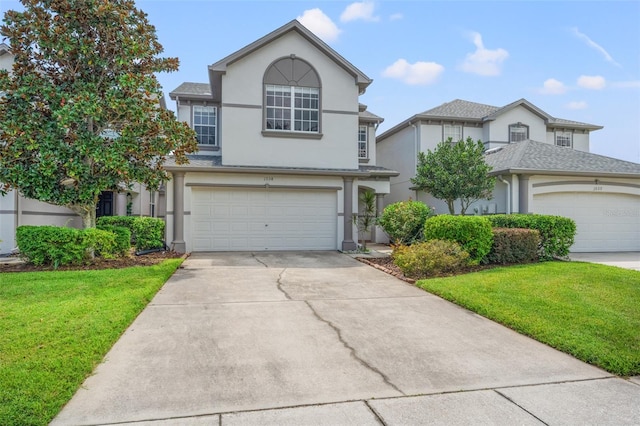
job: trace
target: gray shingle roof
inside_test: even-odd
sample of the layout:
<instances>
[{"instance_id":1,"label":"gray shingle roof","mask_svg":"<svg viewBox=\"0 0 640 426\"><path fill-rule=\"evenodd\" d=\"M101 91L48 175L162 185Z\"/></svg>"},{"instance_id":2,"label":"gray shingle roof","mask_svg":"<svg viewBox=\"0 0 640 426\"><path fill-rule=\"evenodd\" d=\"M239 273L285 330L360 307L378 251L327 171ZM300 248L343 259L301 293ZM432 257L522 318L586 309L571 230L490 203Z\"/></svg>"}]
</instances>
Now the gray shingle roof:
<instances>
[{"instance_id":1,"label":"gray shingle roof","mask_svg":"<svg viewBox=\"0 0 640 426\"><path fill-rule=\"evenodd\" d=\"M421 116L447 117L451 118L472 119L480 120L501 108L493 106L457 99L453 101L448 102L419 114Z\"/></svg>"},{"instance_id":2,"label":"gray shingle roof","mask_svg":"<svg viewBox=\"0 0 640 426\"><path fill-rule=\"evenodd\" d=\"M210 97L212 96L210 84L204 83L185 82L168 94L173 101L177 96L194 97Z\"/></svg>"},{"instance_id":3,"label":"gray shingle roof","mask_svg":"<svg viewBox=\"0 0 640 426\"><path fill-rule=\"evenodd\" d=\"M561 147L546 143L528 140L522 142L509 144L497 150L488 152L485 157L486 163L493 167L493 173L512 171L551 172L557 172L565 174L572 173L583 174L640 176L640 164L621 160L586 152L579 151L566 147Z\"/></svg>"},{"instance_id":4,"label":"gray shingle roof","mask_svg":"<svg viewBox=\"0 0 640 426\"><path fill-rule=\"evenodd\" d=\"M363 111L359 112L359 118L363 121L373 122L377 122L381 123L385 120L383 118L365 110L366 111Z\"/></svg>"}]
</instances>

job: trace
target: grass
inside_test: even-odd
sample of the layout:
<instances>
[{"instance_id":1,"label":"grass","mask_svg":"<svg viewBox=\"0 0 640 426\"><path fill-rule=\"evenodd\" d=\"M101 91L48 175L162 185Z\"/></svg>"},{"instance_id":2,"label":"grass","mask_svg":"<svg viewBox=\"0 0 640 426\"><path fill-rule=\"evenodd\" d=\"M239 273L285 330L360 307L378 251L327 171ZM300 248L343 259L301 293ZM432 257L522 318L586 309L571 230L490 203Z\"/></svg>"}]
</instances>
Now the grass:
<instances>
[{"instance_id":1,"label":"grass","mask_svg":"<svg viewBox=\"0 0 640 426\"><path fill-rule=\"evenodd\" d=\"M10 273L0 273L0 396L0 425L47 425L70 398L111 347L181 263L182 259L172 259L155 266L91 271L65 271Z\"/></svg>"},{"instance_id":2,"label":"grass","mask_svg":"<svg viewBox=\"0 0 640 426\"><path fill-rule=\"evenodd\" d=\"M545 262L536 264L497 268L471 274L417 281L418 286L437 295L589 363L621 376L640 375L640 272L602 265L576 262Z\"/></svg>"}]
</instances>

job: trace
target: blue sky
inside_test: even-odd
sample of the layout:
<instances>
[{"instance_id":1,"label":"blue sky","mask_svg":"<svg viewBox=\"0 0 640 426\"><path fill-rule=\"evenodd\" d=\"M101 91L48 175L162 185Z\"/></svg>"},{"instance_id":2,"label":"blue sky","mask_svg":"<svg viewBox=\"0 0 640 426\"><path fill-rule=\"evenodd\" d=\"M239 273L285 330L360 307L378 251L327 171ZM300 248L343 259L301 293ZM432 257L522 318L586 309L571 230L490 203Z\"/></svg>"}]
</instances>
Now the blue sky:
<instances>
[{"instance_id":1,"label":"blue sky","mask_svg":"<svg viewBox=\"0 0 640 426\"><path fill-rule=\"evenodd\" d=\"M207 66L274 30L293 19L298 19L339 53L374 80L360 100L373 112L386 119L378 131L383 131L413 115L457 98L501 107L523 97L553 116L605 126L591 134L591 152L640 163L640 1L534 1L467 2L457 1L318 1L214 1L138 0L136 5L148 13L167 56L178 56L181 63L180 72L158 76L167 94L184 81L207 82ZM1 0L0 11L20 7L17 1ZM170 109L176 106L167 99Z\"/></svg>"}]
</instances>

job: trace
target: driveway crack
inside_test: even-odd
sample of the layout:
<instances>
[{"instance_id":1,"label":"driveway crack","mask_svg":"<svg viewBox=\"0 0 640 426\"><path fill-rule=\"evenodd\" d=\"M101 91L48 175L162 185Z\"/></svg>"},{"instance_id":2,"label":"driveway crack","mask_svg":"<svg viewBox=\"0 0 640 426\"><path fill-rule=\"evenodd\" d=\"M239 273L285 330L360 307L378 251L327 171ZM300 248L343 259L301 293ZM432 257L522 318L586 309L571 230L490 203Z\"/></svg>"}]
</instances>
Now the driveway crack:
<instances>
[{"instance_id":1,"label":"driveway crack","mask_svg":"<svg viewBox=\"0 0 640 426\"><path fill-rule=\"evenodd\" d=\"M280 273L277 279L277 287L279 291L283 293L288 300L292 300L292 299L287 292L283 289L282 284L283 284L282 281L284 274L285 273L287 269L285 267Z\"/></svg>"},{"instance_id":2,"label":"driveway crack","mask_svg":"<svg viewBox=\"0 0 640 426\"><path fill-rule=\"evenodd\" d=\"M359 363L366 368L380 376L384 382L405 397L407 395L393 383L391 381L388 376L378 369L370 364L359 356L355 348L350 345L343 337L341 329L332 322L321 317L309 302L310 301L304 301L316 318L330 327L335 331L340 342L344 347L350 351L350 355Z\"/></svg>"},{"instance_id":3,"label":"driveway crack","mask_svg":"<svg viewBox=\"0 0 640 426\"><path fill-rule=\"evenodd\" d=\"M259 263L263 265L267 268L269 267L268 265L257 257L255 253L251 253L251 256Z\"/></svg>"}]
</instances>

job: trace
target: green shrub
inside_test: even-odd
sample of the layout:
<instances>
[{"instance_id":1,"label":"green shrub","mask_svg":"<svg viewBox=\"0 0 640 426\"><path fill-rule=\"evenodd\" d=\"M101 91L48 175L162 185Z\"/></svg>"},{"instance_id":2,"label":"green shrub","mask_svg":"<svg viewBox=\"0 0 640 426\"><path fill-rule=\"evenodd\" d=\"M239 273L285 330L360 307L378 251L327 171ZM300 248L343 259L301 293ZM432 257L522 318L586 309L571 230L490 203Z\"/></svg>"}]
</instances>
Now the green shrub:
<instances>
[{"instance_id":1,"label":"green shrub","mask_svg":"<svg viewBox=\"0 0 640 426\"><path fill-rule=\"evenodd\" d=\"M429 241L416 243L410 246L399 246L395 248L392 254L392 258L394 262L401 270L405 276L415 278L423 278L434 275L459 271L466 266L468 262L469 254L463 250L459 244L453 241L437 240L431 240Z\"/></svg>"},{"instance_id":2,"label":"green shrub","mask_svg":"<svg viewBox=\"0 0 640 426\"><path fill-rule=\"evenodd\" d=\"M517 228L493 228L493 246L486 258L487 263L498 264L529 263L537 261L539 256L538 251L540 238L538 230Z\"/></svg>"},{"instance_id":3,"label":"green shrub","mask_svg":"<svg viewBox=\"0 0 640 426\"><path fill-rule=\"evenodd\" d=\"M510 215L495 215L487 216L494 227L536 229L540 234L540 243L539 252L540 260L552 260L555 258L565 258L569 253L569 249L573 244L576 231L576 226L573 220L565 217L548 215L532 214L512 214Z\"/></svg>"},{"instance_id":4,"label":"green shrub","mask_svg":"<svg viewBox=\"0 0 640 426\"><path fill-rule=\"evenodd\" d=\"M98 229L109 231L113 233L115 237L115 245L114 249L116 255L126 255L129 251L131 247L131 231L127 228L122 226L104 225L97 225Z\"/></svg>"},{"instance_id":5,"label":"green shrub","mask_svg":"<svg viewBox=\"0 0 640 426\"><path fill-rule=\"evenodd\" d=\"M161 248L164 246L164 232L165 224L163 220L157 218L147 217L136 217L133 223L133 232L135 236L136 246L136 250L143 250Z\"/></svg>"},{"instance_id":6,"label":"green shrub","mask_svg":"<svg viewBox=\"0 0 640 426\"><path fill-rule=\"evenodd\" d=\"M491 224L486 217L474 216L463 216L439 215L427 219L424 226L424 236L425 240L430 240L434 239L454 241L458 243L470 255L471 263L475 264L479 264L491 250L493 240L493 236Z\"/></svg>"},{"instance_id":7,"label":"green shrub","mask_svg":"<svg viewBox=\"0 0 640 426\"><path fill-rule=\"evenodd\" d=\"M19 226L16 231L16 238L21 257L37 266L47 265L51 265L55 268L63 265L72 264L79 264L85 259L86 251L86 246L84 243L83 233L80 229L50 226Z\"/></svg>"},{"instance_id":8,"label":"green shrub","mask_svg":"<svg viewBox=\"0 0 640 426\"><path fill-rule=\"evenodd\" d=\"M107 225L114 226L118 226L128 228L131 232L133 228L133 222L139 217L135 216L102 216L96 219L96 227L100 228Z\"/></svg>"},{"instance_id":9,"label":"green shrub","mask_svg":"<svg viewBox=\"0 0 640 426\"><path fill-rule=\"evenodd\" d=\"M424 222L432 213L432 209L424 203L418 201L408 200L387 205L378 220L378 223L389 237L392 244L409 244L421 240Z\"/></svg>"},{"instance_id":10,"label":"green shrub","mask_svg":"<svg viewBox=\"0 0 640 426\"><path fill-rule=\"evenodd\" d=\"M117 253L116 246L116 237L113 232L101 229L93 228L88 228L81 231L83 235L83 242L85 249L88 253L93 252L95 256L102 257L106 259L111 259L115 258Z\"/></svg>"}]
</instances>

